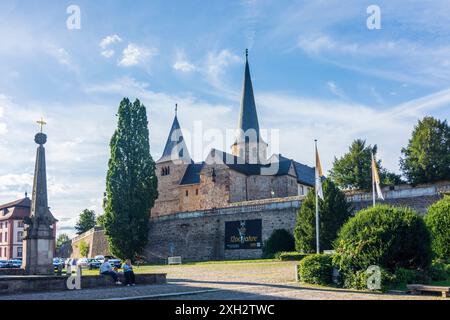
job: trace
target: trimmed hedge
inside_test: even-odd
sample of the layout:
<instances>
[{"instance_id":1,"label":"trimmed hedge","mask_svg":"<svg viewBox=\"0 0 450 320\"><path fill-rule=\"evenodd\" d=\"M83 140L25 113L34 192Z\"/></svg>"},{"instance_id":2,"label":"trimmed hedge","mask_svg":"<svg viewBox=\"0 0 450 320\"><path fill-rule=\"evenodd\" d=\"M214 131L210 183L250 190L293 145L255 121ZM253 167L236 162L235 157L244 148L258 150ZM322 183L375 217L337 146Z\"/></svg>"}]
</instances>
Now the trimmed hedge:
<instances>
[{"instance_id":1,"label":"trimmed hedge","mask_svg":"<svg viewBox=\"0 0 450 320\"><path fill-rule=\"evenodd\" d=\"M411 209L405 208L397 208L384 205L379 205L359 212L344 225L335 244L336 250L333 261L336 267L342 272L346 274L358 271L364 271L372 264L393 273L398 268L427 270L431 263L431 242L429 232L421 216Z\"/></svg>"},{"instance_id":2,"label":"trimmed hedge","mask_svg":"<svg viewBox=\"0 0 450 320\"><path fill-rule=\"evenodd\" d=\"M308 256L308 254L305 254L297 252L280 252L276 254L276 258L282 261L300 261L304 258Z\"/></svg>"},{"instance_id":3,"label":"trimmed hedge","mask_svg":"<svg viewBox=\"0 0 450 320\"><path fill-rule=\"evenodd\" d=\"M280 252L289 251L293 251L295 248L295 240L293 235L288 231L284 229L278 229L274 230L269 239L264 242L263 248L263 252L262 257L265 258L273 258L276 253Z\"/></svg>"},{"instance_id":4,"label":"trimmed hedge","mask_svg":"<svg viewBox=\"0 0 450 320\"><path fill-rule=\"evenodd\" d=\"M429 207L427 215L425 216L425 220L426 224L429 229L431 234L432 244L432 248L435 258L450 262L450 196L446 196L441 200L435 203Z\"/></svg>"},{"instance_id":5,"label":"trimmed hedge","mask_svg":"<svg viewBox=\"0 0 450 320\"><path fill-rule=\"evenodd\" d=\"M352 272L348 272L341 274L343 280L342 285L345 288L349 288L361 290L369 290L368 285L369 275L366 270L360 270ZM382 268L380 268L381 276L381 282L380 287L381 285L380 291L387 291L390 286L396 282L396 276Z\"/></svg>"},{"instance_id":6,"label":"trimmed hedge","mask_svg":"<svg viewBox=\"0 0 450 320\"><path fill-rule=\"evenodd\" d=\"M301 282L312 284L326 285L332 283L333 270L332 261L332 257L329 255L317 254L313 254L307 256L302 259L299 265L299 278Z\"/></svg>"}]
</instances>

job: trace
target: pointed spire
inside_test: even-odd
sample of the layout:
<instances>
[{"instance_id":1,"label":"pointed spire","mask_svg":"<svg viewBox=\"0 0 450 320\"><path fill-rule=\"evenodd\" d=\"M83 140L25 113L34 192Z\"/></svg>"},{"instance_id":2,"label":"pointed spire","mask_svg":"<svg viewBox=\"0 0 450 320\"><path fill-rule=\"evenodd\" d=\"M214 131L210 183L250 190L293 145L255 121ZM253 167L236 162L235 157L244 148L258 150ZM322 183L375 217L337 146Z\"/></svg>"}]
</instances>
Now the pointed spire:
<instances>
[{"instance_id":1,"label":"pointed spire","mask_svg":"<svg viewBox=\"0 0 450 320\"><path fill-rule=\"evenodd\" d=\"M188 149L183 137L180 125L177 117L178 107L178 103L175 106L175 115L173 123L161 158L156 162L159 163L169 161L173 161L180 160L186 163L191 163L192 161L190 157Z\"/></svg>"},{"instance_id":2,"label":"pointed spire","mask_svg":"<svg viewBox=\"0 0 450 320\"><path fill-rule=\"evenodd\" d=\"M246 60L244 77L243 84L241 103L240 114L238 128L244 132L246 132L251 129L255 130L257 136L258 142L260 139L259 124L253 90L251 77L249 64L248 59L248 49L246 49ZM239 136L238 139L239 142Z\"/></svg>"}]
</instances>

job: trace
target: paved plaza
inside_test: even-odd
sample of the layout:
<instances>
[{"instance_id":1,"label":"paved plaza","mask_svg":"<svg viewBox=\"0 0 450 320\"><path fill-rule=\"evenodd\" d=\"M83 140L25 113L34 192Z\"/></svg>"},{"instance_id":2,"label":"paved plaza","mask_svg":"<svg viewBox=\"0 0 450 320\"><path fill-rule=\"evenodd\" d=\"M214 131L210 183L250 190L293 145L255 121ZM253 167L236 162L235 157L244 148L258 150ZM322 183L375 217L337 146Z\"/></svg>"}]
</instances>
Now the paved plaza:
<instances>
[{"instance_id":1,"label":"paved plaza","mask_svg":"<svg viewBox=\"0 0 450 320\"><path fill-rule=\"evenodd\" d=\"M268 299L331 300L348 300L373 299L377 300L394 299L442 299L438 296L414 296L402 294L388 294L366 293L358 291L300 285L295 282L295 268L296 262L268 262L246 263L231 263L200 264L177 266L165 266L145 267L147 271L167 273L168 285L145 285L133 287L117 287L71 291L27 294L8 296L0 296L0 300L88 300L111 299L165 299L208 300L212 299L225 300L263 300Z\"/></svg>"}]
</instances>

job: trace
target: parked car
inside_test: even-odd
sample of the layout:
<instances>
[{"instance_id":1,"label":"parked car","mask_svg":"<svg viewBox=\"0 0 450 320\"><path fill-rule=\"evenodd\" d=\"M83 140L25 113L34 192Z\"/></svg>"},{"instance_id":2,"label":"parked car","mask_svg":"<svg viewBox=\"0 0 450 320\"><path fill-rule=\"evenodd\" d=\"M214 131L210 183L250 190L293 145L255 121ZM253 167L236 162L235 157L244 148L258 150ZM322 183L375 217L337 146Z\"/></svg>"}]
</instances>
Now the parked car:
<instances>
[{"instance_id":1,"label":"parked car","mask_svg":"<svg viewBox=\"0 0 450 320\"><path fill-rule=\"evenodd\" d=\"M101 263L103 263L105 259L105 256L101 255L98 255L93 258L97 260Z\"/></svg>"},{"instance_id":2,"label":"parked car","mask_svg":"<svg viewBox=\"0 0 450 320\"><path fill-rule=\"evenodd\" d=\"M13 267L11 268L21 268L22 264L22 260L16 259L12 259L7 262Z\"/></svg>"},{"instance_id":3,"label":"parked car","mask_svg":"<svg viewBox=\"0 0 450 320\"><path fill-rule=\"evenodd\" d=\"M92 259L88 259L88 267L90 270L95 269L99 269L102 263L98 260L94 259L90 258Z\"/></svg>"},{"instance_id":4,"label":"parked car","mask_svg":"<svg viewBox=\"0 0 450 320\"><path fill-rule=\"evenodd\" d=\"M82 258L78 260L76 264L78 265L76 266L81 266L81 268L88 268L89 263L88 258Z\"/></svg>"},{"instance_id":5,"label":"parked car","mask_svg":"<svg viewBox=\"0 0 450 320\"><path fill-rule=\"evenodd\" d=\"M61 265L63 269L65 266L63 259L59 258L54 258L53 261L54 270L58 270Z\"/></svg>"},{"instance_id":6,"label":"parked car","mask_svg":"<svg viewBox=\"0 0 450 320\"><path fill-rule=\"evenodd\" d=\"M110 256L97 255L94 259L99 261L102 264L105 260L105 258L109 259L109 263L110 263L112 267L120 269L122 265L122 261L121 260L114 257L115 256Z\"/></svg>"},{"instance_id":7,"label":"parked car","mask_svg":"<svg viewBox=\"0 0 450 320\"><path fill-rule=\"evenodd\" d=\"M122 262L121 260L116 258L112 256L105 256L105 258L107 258L109 263L110 263L113 268L115 268L120 269L122 266Z\"/></svg>"},{"instance_id":8,"label":"parked car","mask_svg":"<svg viewBox=\"0 0 450 320\"><path fill-rule=\"evenodd\" d=\"M3 269L8 268L8 261L6 260L0 260L0 269Z\"/></svg>"}]
</instances>

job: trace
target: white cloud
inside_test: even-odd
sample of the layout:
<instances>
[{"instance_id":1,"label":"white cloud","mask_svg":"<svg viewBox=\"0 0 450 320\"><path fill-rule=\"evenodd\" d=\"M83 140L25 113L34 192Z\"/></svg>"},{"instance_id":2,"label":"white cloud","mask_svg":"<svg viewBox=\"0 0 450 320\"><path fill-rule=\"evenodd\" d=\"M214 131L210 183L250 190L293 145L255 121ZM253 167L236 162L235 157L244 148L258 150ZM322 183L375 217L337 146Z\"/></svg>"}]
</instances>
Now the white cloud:
<instances>
[{"instance_id":1,"label":"white cloud","mask_svg":"<svg viewBox=\"0 0 450 320\"><path fill-rule=\"evenodd\" d=\"M139 65L145 65L151 57L157 54L157 50L154 48L148 48L131 43L122 51L122 56L118 64L119 66L128 67Z\"/></svg>"},{"instance_id":2,"label":"white cloud","mask_svg":"<svg viewBox=\"0 0 450 320\"><path fill-rule=\"evenodd\" d=\"M111 49L109 50L105 50L101 52L101 55L105 57L106 58L110 58L114 56L115 55L115 51Z\"/></svg>"},{"instance_id":3,"label":"white cloud","mask_svg":"<svg viewBox=\"0 0 450 320\"><path fill-rule=\"evenodd\" d=\"M226 68L231 65L242 62L242 58L234 54L227 49L225 49L219 52L209 52L207 56L206 69L207 73L212 80L217 81L221 75L225 72Z\"/></svg>"},{"instance_id":4,"label":"white cloud","mask_svg":"<svg viewBox=\"0 0 450 320\"><path fill-rule=\"evenodd\" d=\"M343 93L341 89L337 86L335 82L331 81L328 81L327 84L327 86L330 92L336 96L342 99L347 99L346 95Z\"/></svg>"},{"instance_id":5,"label":"white cloud","mask_svg":"<svg viewBox=\"0 0 450 320\"><path fill-rule=\"evenodd\" d=\"M188 73L196 70L196 66L190 62L189 61L186 56L186 54L182 51L178 51L177 53L176 60L173 66L173 69L181 72Z\"/></svg>"},{"instance_id":6,"label":"white cloud","mask_svg":"<svg viewBox=\"0 0 450 320\"><path fill-rule=\"evenodd\" d=\"M101 40L100 44L99 44L102 49L106 49L109 45L116 43L118 43L122 42L122 39L116 34L112 35L110 35Z\"/></svg>"},{"instance_id":7,"label":"white cloud","mask_svg":"<svg viewBox=\"0 0 450 320\"><path fill-rule=\"evenodd\" d=\"M102 39L99 45L102 50L100 54L106 58L110 58L115 55L115 50L109 48L109 46L113 45L113 44L122 42L122 39L116 34L112 35L110 35Z\"/></svg>"}]
</instances>

